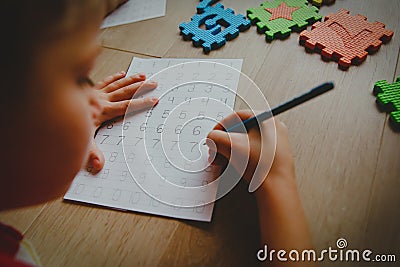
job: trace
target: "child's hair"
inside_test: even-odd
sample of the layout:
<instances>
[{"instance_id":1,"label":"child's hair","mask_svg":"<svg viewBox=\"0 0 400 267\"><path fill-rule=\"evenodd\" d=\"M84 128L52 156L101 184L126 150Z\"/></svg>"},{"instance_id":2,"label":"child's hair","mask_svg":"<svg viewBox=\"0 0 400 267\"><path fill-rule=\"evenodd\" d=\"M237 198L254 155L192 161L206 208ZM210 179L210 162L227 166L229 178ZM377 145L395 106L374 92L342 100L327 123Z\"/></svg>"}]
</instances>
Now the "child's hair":
<instances>
[{"instance_id":1,"label":"child's hair","mask_svg":"<svg viewBox=\"0 0 400 267\"><path fill-rule=\"evenodd\" d=\"M1 87L0 106L5 109L0 109L0 112L8 111L11 106L14 111L16 105L23 103L27 96L26 93L28 87L27 78L36 61L40 59L40 55L54 40L62 40L63 37L85 26L90 21L96 20L105 13L105 0L15 0L7 1L9 0L0 2L0 8L1 12L0 17L3 38L0 44L1 58L0 56L1 74Z\"/></svg>"}]
</instances>

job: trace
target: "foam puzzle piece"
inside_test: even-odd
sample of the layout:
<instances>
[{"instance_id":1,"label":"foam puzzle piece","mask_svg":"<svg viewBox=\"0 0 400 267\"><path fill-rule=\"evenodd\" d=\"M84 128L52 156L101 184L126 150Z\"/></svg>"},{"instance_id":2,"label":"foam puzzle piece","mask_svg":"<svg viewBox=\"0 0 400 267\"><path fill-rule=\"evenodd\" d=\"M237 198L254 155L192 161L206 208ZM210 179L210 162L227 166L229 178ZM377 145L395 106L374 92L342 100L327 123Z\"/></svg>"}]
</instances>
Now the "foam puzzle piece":
<instances>
[{"instance_id":1,"label":"foam puzzle piece","mask_svg":"<svg viewBox=\"0 0 400 267\"><path fill-rule=\"evenodd\" d=\"M400 75L394 83L389 83L385 80L377 81L374 86L373 93L376 97L376 102L380 110L390 113L390 117L389 121L393 129L400 132Z\"/></svg>"},{"instance_id":2,"label":"foam puzzle piece","mask_svg":"<svg viewBox=\"0 0 400 267\"><path fill-rule=\"evenodd\" d=\"M360 64L366 59L367 55L378 51L381 45L390 41L394 33L386 29L384 24L380 22L376 22L372 23L367 21L366 17L361 15L351 16L348 10L342 9L338 13L327 15L323 22L318 22L313 25L311 31L304 31L300 33L299 43L304 46L308 52L314 51L319 52L324 60L333 60L338 61L339 68L345 70L349 68L352 64L356 65Z\"/></svg>"},{"instance_id":3,"label":"foam puzzle piece","mask_svg":"<svg viewBox=\"0 0 400 267\"><path fill-rule=\"evenodd\" d=\"M219 1L220 0L201 0L196 9L198 14L202 14L203 13L205 8L210 6L215 3Z\"/></svg>"},{"instance_id":4,"label":"foam puzzle piece","mask_svg":"<svg viewBox=\"0 0 400 267\"><path fill-rule=\"evenodd\" d=\"M310 2L314 5L319 7L323 5L330 5L334 3L336 1L334 0L309 0L309 2Z\"/></svg>"},{"instance_id":5,"label":"foam puzzle piece","mask_svg":"<svg viewBox=\"0 0 400 267\"><path fill-rule=\"evenodd\" d=\"M251 23L245 16L240 14L236 15L232 9L226 8L225 10L222 4L219 3L214 6L207 6L202 14L197 14L192 17L190 22L180 24L179 28L183 36L184 40L192 40L194 46L197 47L202 46L205 53L209 53L212 50L222 47L226 42L235 38L240 34L238 33L250 29ZM202 25L204 25L206 29L201 29ZM221 26L225 27L224 30Z\"/></svg>"},{"instance_id":6,"label":"foam puzzle piece","mask_svg":"<svg viewBox=\"0 0 400 267\"><path fill-rule=\"evenodd\" d=\"M323 17L318 12L318 8L313 6L308 6L308 0L275 0L271 2L267 1L263 2L259 7L253 8L249 8L247 11L247 16L252 22L252 23L257 25L257 29L259 33L265 33L267 42L269 42L276 38L283 39L288 37L292 31L299 32L305 29L308 25L312 24L316 21L320 21Z\"/></svg>"}]
</instances>

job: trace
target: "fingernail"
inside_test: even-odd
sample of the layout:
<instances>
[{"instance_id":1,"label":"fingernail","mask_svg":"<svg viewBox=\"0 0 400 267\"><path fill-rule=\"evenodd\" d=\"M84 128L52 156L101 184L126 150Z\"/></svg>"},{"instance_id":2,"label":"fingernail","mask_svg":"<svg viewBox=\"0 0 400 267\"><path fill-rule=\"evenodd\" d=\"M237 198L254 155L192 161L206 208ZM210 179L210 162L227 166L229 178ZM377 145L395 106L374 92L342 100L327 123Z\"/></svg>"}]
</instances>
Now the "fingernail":
<instances>
[{"instance_id":1,"label":"fingernail","mask_svg":"<svg viewBox=\"0 0 400 267\"><path fill-rule=\"evenodd\" d=\"M209 147L210 147L212 143L211 139L207 138L205 141L206 145Z\"/></svg>"},{"instance_id":2,"label":"fingernail","mask_svg":"<svg viewBox=\"0 0 400 267\"><path fill-rule=\"evenodd\" d=\"M155 104L156 106L158 104L159 100L158 98L154 97L151 98L151 99Z\"/></svg>"},{"instance_id":3,"label":"fingernail","mask_svg":"<svg viewBox=\"0 0 400 267\"><path fill-rule=\"evenodd\" d=\"M137 74L141 77L145 77L146 75L143 73L142 73Z\"/></svg>"},{"instance_id":4,"label":"fingernail","mask_svg":"<svg viewBox=\"0 0 400 267\"><path fill-rule=\"evenodd\" d=\"M125 75L125 71L121 71L120 73L121 75Z\"/></svg>"},{"instance_id":5,"label":"fingernail","mask_svg":"<svg viewBox=\"0 0 400 267\"><path fill-rule=\"evenodd\" d=\"M99 159L94 159L92 165L93 163L93 166L97 171L100 167L100 163Z\"/></svg>"}]
</instances>

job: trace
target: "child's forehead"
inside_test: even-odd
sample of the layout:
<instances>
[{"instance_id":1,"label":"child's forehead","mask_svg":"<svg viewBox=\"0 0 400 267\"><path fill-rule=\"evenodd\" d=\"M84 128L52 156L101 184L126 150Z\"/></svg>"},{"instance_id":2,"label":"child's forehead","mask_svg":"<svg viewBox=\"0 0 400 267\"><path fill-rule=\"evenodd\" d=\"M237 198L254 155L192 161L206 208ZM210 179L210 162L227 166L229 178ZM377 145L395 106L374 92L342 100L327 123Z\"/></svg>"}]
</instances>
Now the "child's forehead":
<instances>
[{"instance_id":1,"label":"child's forehead","mask_svg":"<svg viewBox=\"0 0 400 267\"><path fill-rule=\"evenodd\" d=\"M85 61L85 58L91 57L92 51L96 49L97 36L104 12L99 0L78 1L74 0L64 0L64 6L58 12L59 17L50 13L54 8L54 4L47 10L34 16L51 15L51 18L47 18L37 25L32 26L32 33L26 36L24 41L31 44L34 52L27 55L31 58L35 65L41 60L41 57L50 55L59 65L72 64L76 64L76 61ZM50 66L55 64L46 64ZM43 22L46 22L43 26Z\"/></svg>"},{"instance_id":2,"label":"child's forehead","mask_svg":"<svg viewBox=\"0 0 400 267\"><path fill-rule=\"evenodd\" d=\"M96 25L94 29L86 28L85 30L81 29L78 31L74 31L61 37L53 42L47 44L48 48L48 52L44 51L45 54L43 56L47 57L49 64L46 65L49 67L55 67L59 68L68 67L80 67L83 65L90 65L99 52L100 48L99 42L97 36L97 30ZM36 59L41 61L40 57Z\"/></svg>"}]
</instances>

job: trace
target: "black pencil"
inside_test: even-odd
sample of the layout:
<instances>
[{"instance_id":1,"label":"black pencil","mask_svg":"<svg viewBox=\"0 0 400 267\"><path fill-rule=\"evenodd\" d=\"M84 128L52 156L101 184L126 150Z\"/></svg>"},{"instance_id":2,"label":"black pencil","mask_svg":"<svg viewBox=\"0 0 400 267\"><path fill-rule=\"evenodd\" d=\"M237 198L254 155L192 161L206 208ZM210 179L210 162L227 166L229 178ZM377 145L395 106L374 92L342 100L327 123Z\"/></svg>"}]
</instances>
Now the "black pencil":
<instances>
[{"instance_id":1,"label":"black pencil","mask_svg":"<svg viewBox=\"0 0 400 267\"><path fill-rule=\"evenodd\" d=\"M290 109L307 101L328 91L334 88L334 82L327 82L316 87L305 93L279 105L271 110L266 111L246 120L234 125L225 130L228 132L244 132L257 125L263 121L268 119Z\"/></svg>"}]
</instances>

